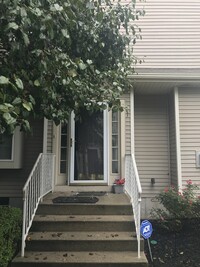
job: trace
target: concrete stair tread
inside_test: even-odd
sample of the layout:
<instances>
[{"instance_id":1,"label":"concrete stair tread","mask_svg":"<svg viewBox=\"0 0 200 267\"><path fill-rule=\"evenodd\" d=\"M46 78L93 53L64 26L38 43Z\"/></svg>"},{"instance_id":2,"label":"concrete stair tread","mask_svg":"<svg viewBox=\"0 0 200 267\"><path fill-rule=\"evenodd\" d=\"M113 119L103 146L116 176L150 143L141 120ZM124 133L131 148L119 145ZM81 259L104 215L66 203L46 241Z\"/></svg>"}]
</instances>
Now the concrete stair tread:
<instances>
[{"instance_id":1,"label":"concrete stair tread","mask_svg":"<svg viewBox=\"0 0 200 267\"><path fill-rule=\"evenodd\" d=\"M37 215L34 217L34 221L37 222L80 222L113 222L111 221L120 222L130 221L134 222L134 218L133 215L72 215Z\"/></svg>"},{"instance_id":2,"label":"concrete stair tread","mask_svg":"<svg viewBox=\"0 0 200 267\"><path fill-rule=\"evenodd\" d=\"M116 263L120 264L133 263L131 264L138 263L142 263L147 264L147 261L145 256L143 252L142 251L141 256L139 259L137 256L137 252L128 251L124 252L116 251L118 252L110 252L104 251L98 252L100 251L94 252L96 251L90 252L78 252L74 251L66 252L68 251L59 252L55 251L49 252L31 252L31 251L25 253L25 257L21 258L19 254L14 260L13 263L15 263L19 262L21 264L34 262L36 266L39 263L63 263L67 265L67 263L81 263L85 264L90 263L96 264L99 263L103 264L108 263Z\"/></svg>"},{"instance_id":3,"label":"concrete stair tread","mask_svg":"<svg viewBox=\"0 0 200 267\"><path fill-rule=\"evenodd\" d=\"M48 204L57 205L68 205L70 206L81 205L85 206L90 205L97 206L101 205L118 206L131 205L130 200L126 194L119 194L107 193L103 196L98 196L99 201L93 204L89 203L76 203L78 204L73 203L69 203L63 204L64 203L58 204L59 203L54 204L52 201L52 199L58 197L63 196L67 197L68 196L76 195L77 192L54 192L54 194L50 194L46 196L41 204L42 205Z\"/></svg>"},{"instance_id":4,"label":"concrete stair tread","mask_svg":"<svg viewBox=\"0 0 200 267\"><path fill-rule=\"evenodd\" d=\"M30 232L27 239L29 241L35 241L39 240L44 241L44 240L53 241L57 240L72 241L102 241L119 240L117 241L126 240L133 240L137 237L136 236L135 232Z\"/></svg>"}]
</instances>

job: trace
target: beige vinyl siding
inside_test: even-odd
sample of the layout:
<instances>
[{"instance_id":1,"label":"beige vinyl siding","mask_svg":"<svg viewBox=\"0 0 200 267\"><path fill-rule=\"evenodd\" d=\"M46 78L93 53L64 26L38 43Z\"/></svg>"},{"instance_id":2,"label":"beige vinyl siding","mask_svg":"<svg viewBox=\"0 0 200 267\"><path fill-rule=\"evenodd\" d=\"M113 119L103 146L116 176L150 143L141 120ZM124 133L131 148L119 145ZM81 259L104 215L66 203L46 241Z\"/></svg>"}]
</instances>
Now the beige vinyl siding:
<instances>
[{"instance_id":1,"label":"beige vinyl siding","mask_svg":"<svg viewBox=\"0 0 200 267\"><path fill-rule=\"evenodd\" d=\"M200 182L200 168L196 168L196 151L200 151L200 88L191 88L183 88L179 89L179 107L180 129L180 135L181 157L181 162L182 180L184 185L188 179L192 179L195 182Z\"/></svg>"},{"instance_id":2,"label":"beige vinyl siding","mask_svg":"<svg viewBox=\"0 0 200 267\"><path fill-rule=\"evenodd\" d=\"M144 63L136 65L138 69L143 68L194 68L200 68L200 0L170 0L166 1L158 0L151 0L141 1L137 0L136 8L144 8L145 12L145 16L140 18L136 23L141 29L142 40L138 39L134 48L134 55L144 60Z\"/></svg>"},{"instance_id":3,"label":"beige vinyl siding","mask_svg":"<svg viewBox=\"0 0 200 267\"><path fill-rule=\"evenodd\" d=\"M43 120L35 120L31 122L32 132L33 133L24 135L23 158L22 169L13 170L11 169L0 169L0 197L22 197L22 189L28 177L37 158L40 152L41 153L43 149Z\"/></svg>"},{"instance_id":4,"label":"beige vinyl siding","mask_svg":"<svg viewBox=\"0 0 200 267\"><path fill-rule=\"evenodd\" d=\"M136 162L143 191L143 197L151 197L161 191L164 187L169 185L169 172L170 174L169 165L169 131L168 127L169 123L168 116L168 95L140 95L135 94L135 150ZM153 187L151 184L151 178L155 178L155 184Z\"/></svg>"},{"instance_id":5,"label":"beige vinyl siding","mask_svg":"<svg viewBox=\"0 0 200 267\"><path fill-rule=\"evenodd\" d=\"M169 130L170 148L170 162L171 180L171 184L175 186L179 185L178 184L177 164L177 160L176 145L176 139L175 120L175 108L174 97L174 93L173 91L170 95L169 100Z\"/></svg>"},{"instance_id":6,"label":"beige vinyl siding","mask_svg":"<svg viewBox=\"0 0 200 267\"><path fill-rule=\"evenodd\" d=\"M48 120L47 133L47 153L52 153L53 151L53 121Z\"/></svg>"}]
</instances>

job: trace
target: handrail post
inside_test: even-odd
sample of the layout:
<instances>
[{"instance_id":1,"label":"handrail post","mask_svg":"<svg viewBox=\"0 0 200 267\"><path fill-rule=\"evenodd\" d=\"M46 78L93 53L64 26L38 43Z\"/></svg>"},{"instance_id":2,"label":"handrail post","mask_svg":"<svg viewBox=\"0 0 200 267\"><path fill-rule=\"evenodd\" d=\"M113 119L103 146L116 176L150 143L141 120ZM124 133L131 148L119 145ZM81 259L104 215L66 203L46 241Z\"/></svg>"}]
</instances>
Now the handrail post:
<instances>
[{"instance_id":1,"label":"handrail post","mask_svg":"<svg viewBox=\"0 0 200 267\"><path fill-rule=\"evenodd\" d=\"M44 173L43 168L44 170L44 154L42 154L40 160L40 165L41 171L40 169L41 175L41 184L40 191L41 189L40 196L43 196L43 192L44 190L43 185L44 187L43 181L43 177ZM40 202L43 202L43 197L41 197Z\"/></svg>"},{"instance_id":2,"label":"handrail post","mask_svg":"<svg viewBox=\"0 0 200 267\"><path fill-rule=\"evenodd\" d=\"M138 202L138 258L142 257L141 256L141 252L140 254L141 251L141 247L140 236L140 223L141 209L141 199L139 199Z\"/></svg>"},{"instance_id":3,"label":"handrail post","mask_svg":"<svg viewBox=\"0 0 200 267\"><path fill-rule=\"evenodd\" d=\"M26 202L27 204L26 197L26 192L27 191L23 190L23 219L22 234L22 244L21 253L21 257L24 257L25 245L25 236L26 220L26 211L25 213L26 209Z\"/></svg>"}]
</instances>

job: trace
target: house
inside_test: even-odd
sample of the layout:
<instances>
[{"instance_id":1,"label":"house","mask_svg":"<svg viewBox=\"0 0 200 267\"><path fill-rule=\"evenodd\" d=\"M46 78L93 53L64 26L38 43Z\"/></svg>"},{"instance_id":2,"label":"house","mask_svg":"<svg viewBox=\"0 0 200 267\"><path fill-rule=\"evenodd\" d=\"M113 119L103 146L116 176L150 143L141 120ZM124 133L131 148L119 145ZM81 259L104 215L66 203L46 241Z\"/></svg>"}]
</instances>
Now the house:
<instances>
[{"instance_id":1,"label":"house","mask_svg":"<svg viewBox=\"0 0 200 267\"><path fill-rule=\"evenodd\" d=\"M200 2L196 0L187 1L183 0L170 0L166 2L158 0L148 0L144 2L138 2L136 6L145 8L145 16L140 18L137 24L142 30L142 39L138 39L133 51L142 63L136 65L136 72L129 77L134 83L134 88L130 93L123 96L122 103L126 108L122 113L104 111L93 115L84 114L82 122L74 121L73 113L68 124L56 127L51 121L43 120L33 120L32 125L32 135L21 134L17 128L13 137L1 136L6 141L0 144L0 201L20 206L22 202L22 189L37 158L40 153L52 153L56 155L54 182L55 191L72 186L98 186L101 191L104 187L109 191L115 179L119 177L125 177L125 161L126 155L134 154L142 188L142 217L148 216L150 208L156 204L154 200L155 195L171 184L182 187L188 178L200 183L200 78L199 74L200 68Z\"/></svg>"}]
</instances>

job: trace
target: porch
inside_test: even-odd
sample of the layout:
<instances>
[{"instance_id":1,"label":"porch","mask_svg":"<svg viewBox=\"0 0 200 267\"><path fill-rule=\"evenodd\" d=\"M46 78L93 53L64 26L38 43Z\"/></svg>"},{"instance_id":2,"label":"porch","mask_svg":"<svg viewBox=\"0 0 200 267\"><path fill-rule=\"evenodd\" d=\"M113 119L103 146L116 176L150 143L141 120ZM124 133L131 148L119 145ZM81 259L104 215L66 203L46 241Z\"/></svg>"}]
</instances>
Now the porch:
<instances>
[{"instance_id":1,"label":"porch","mask_svg":"<svg viewBox=\"0 0 200 267\"><path fill-rule=\"evenodd\" d=\"M121 194L113 194L109 192L109 185L101 188L105 191L100 192L98 187L94 188L90 186L90 192L79 192L77 186L74 191L58 192L54 192L54 174L55 156L51 154L40 154L26 183L23 190L24 199L23 218L22 246L21 255L17 256L12 263L12 267L21 266L31 266L48 264L50 266L59 266L63 264L70 266L89 266L93 265L110 266L147 266L147 262L143 250L143 242L140 237L140 214L141 188L137 171L135 160L133 155L126 155L126 174L125 193ZM71 196L75 198L81 194L81 201L88 193L92 201L95 197L96 202L66 203L57 203L53 200L57 197L64 197ZM85 191L89 187L84 187Z\"/></svg>"}]
</instances>

